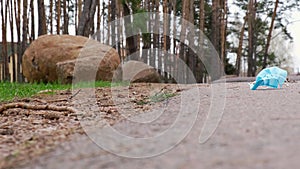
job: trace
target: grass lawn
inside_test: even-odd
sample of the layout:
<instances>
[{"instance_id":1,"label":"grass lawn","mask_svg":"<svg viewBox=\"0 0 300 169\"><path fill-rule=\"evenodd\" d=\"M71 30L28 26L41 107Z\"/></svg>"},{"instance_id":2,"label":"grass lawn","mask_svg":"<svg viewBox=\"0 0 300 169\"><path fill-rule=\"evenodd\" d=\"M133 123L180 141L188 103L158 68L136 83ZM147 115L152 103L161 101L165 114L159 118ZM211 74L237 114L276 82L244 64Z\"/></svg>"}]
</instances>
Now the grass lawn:
<instances>
[{"instance_id":1,"label":"grass lawn","mask_svg":"<svg viewBox=\"0 0 300 169\"><path fill-rule=\"evenodd\" d=\"M0 82L0 102L7 101L9 101L15 98L19 98L30 97L36 94L40 91L47 90L63 90L70 89L72 88L72 84L65 85L56 83L50 83L46 84L42 83L16 83L4 82ZM98 82L80 83L75 85L74 87L76 88L87 87L91 87L95 85L95 87L110 87L112 83L103 81L96 81Z\"/></svg>"}]
</instances>

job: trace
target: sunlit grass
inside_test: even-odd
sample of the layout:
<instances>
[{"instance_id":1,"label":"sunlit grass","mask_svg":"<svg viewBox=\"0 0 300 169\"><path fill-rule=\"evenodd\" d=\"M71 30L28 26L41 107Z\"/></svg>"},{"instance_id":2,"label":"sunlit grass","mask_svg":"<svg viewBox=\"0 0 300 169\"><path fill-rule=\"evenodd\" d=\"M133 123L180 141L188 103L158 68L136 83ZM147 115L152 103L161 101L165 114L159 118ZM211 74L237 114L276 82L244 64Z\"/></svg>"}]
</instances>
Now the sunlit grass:
<instances>
[{"instance_id":1,"label":"sunlit grass","mask_svg":"<svg viewBox=\"0 0 300 169\"><path fill-rule=\"evenodd\" d=\"M94 82L81 82L72 86L72 84L68 84L50 83L45 84L43 83L16 83L4 82L0 82L0 102L13 100L15 98L21 98L30 97L38 93L38 92L47 90L52 91L63 90L75 88L99 87L105 87L116 86L125 85L127 84L119 83L113 83L105 81L98 81Z\"/></svg>"},{"instance_id":2,"label":"sunlit grass","mask_svg":"<svg viewBox=\"0 0 300 169\"><path fill-rule=\"evenodd\" d=\"M39 91L48 90L61 90L70 89L71 87L71 85L52 84L48 83L49 84L37 83L15 83L5 82L1 82L0 85L0 101L7 101L11 100L15 98L19 98L30 97L39 92Z\"/></svg>"}]
</instances>

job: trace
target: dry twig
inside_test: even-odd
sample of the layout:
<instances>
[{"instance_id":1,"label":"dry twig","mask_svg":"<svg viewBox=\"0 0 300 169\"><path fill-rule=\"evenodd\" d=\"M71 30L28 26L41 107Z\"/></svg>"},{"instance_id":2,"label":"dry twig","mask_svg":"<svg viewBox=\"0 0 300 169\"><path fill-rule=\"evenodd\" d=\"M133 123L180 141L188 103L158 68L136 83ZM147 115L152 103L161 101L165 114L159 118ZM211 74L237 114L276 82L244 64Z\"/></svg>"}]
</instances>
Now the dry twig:
<instances>
[{"instance_id":1,"label":"dry twig","mask_svg":"<svg viewBox=\"0 0 300 169\"><path fill-rule=\"evenodd\" d=\"M26 103L7 103L9 104L5 104L1 106L0 107L0 114L4 113L3 112L3 111L14 108L18 108L34 110L44 110L61 111L67 111L72 113L76 113L76 110L74 108L66 106L58 106L46 104L47 105L34 105Z\"/></svg>"}]
</instances>

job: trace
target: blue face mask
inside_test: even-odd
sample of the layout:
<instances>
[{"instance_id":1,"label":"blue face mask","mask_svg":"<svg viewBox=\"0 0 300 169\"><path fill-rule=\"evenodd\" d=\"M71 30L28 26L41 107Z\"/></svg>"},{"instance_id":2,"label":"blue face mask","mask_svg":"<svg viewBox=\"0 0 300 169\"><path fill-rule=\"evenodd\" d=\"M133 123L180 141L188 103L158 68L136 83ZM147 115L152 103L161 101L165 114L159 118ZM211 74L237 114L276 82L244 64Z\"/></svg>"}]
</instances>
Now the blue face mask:
<instances>
[{"instance_id":1,"label":"blue face mask","mask_svg":"<svg viewBox=\"0 0 300 169\"><path fill-rule=\"evenodd\" d=\"M278 88L278 86L282 87L286 79L287 75L287 71L279 68L277 67L269 67L271 68L266 68L259 72L260 73L256 76L256 80L255 83L249 85L251 90L255 90L260 86L265 86L273 88Z\"/></svg>"}]
</instances>

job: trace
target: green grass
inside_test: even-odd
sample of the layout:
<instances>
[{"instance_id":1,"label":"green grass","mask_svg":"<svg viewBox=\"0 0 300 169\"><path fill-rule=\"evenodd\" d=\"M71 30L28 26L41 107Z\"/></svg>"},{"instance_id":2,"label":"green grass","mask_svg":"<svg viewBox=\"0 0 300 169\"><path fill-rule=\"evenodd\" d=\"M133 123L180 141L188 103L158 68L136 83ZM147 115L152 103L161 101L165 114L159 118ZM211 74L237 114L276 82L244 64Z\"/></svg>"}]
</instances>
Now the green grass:
<instances>
[{"instance_id":1,"label":"green grass","mask_svg":"<svg viewBox=\"0 0 300 169\"><path fill-rule=\"evenodd\" d=\"M15 98L21 98L30 97L36 94L41 91L48 90L61 90L72 89L72 85L71 84L63 85L65 84L51 83L46 84L42 83L16 83L4 82L0 82L0 102L13 100ZM85 82L79 83L73 86L73 87L77 88L94 87L92 86L99 87L110 87L112 84L110 82L102 81L98 81L96 82ZM115 86L119 85L118 84L117 82L114 86ZM122 85L121 82L120 85ZM51 94L51 92L48 93Z\"/></svg>"},{"instance_id":2,"label":"green grass","mask_svg":"<svg viewBox=\"0 0 300 169\"><path fill-rule=\"evenodd\" d=\"M176 96L176 94L174 93L158 93L149 97L144 100L142 100L136 103L139 105L143 105L151 103L155 103L160 102L167 100L172 97Z\"/></svg>"},{"instance_id":3,"label":"green grass","mask_svg":"<svg viewBox=\"0 0 300 169\"><path fill-rule=\"evenodd\" d=\"M155 103L158 102L164 101L172 97L176 96L176 94L174 93L158 93L158 94L151 96L150 95L150 99L149 97L150 101Z\"/></svg>"}]
</instances>

